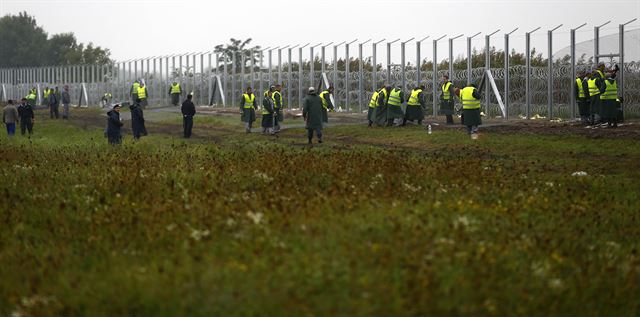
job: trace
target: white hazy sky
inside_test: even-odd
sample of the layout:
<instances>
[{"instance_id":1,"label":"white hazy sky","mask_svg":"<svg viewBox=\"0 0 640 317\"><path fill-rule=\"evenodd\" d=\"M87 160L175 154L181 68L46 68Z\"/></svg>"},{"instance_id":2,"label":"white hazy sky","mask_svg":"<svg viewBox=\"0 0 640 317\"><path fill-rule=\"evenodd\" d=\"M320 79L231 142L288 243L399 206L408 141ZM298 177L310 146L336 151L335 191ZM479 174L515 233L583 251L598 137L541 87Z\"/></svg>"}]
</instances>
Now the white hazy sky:
<instances>
[{"instance_id":1,"label":"white hazy sky","mask_svg":"<svg viewBox=\"0 0 640 317\"><path fill-rule=\"evenodd\" d=\"M275 0L271 1L249 0L240 1L170 0L0 0L0 15L13 14L24 11L36 17L38 24L51 34L73 31L80 42L90 42L111 49L113 59L119 60L191 52L211 51L216 44L226 43L230 37L243 39L251 37L254 43L265 47L292 44L323 43L373 39L403 39L431 37L422 47L423 56L432 59L431 39L446 34L450 37L457 34L471 35L477 32L483 33L472 42L480 50L484 45L484 34L501 29L492 39L492 45L503 48L504 33L519 28L513 35L511 47L522 52L524 48L524 33L538 27L543 27L532 36L533 46L547 55L546 31L560 24L564 24L554 35L553 47L555 52L569 44L569 29L588 23L577 35L578 42L592 39L594 26L612 20L601 30L601 35L616 33L618 24L640 17L640 0L535 0L485 0L475 1L453 0L322 0L314 1ZM464 37L454 41L455 55L461 54L466 44ZM439 59L447 56L448 44L445 37L439 47ZM407 45L408 60L415 60L415 43ZM383 62L386 49L383 44L379 49L378 62ZM371 45L366 45L364 57L371 55ZM357 44L351 47L351 56L357 56ZM397 57L399 53L399 45L395 44L392 54ZM628 29L640 27L640 21L629 24ZM292 57L297 61L297 49ZM342 47L338 54L345 54ZM306 49L303 57L309 57ZM329 59L333 52L327 51Z\"/></svg>"}]
</instances>

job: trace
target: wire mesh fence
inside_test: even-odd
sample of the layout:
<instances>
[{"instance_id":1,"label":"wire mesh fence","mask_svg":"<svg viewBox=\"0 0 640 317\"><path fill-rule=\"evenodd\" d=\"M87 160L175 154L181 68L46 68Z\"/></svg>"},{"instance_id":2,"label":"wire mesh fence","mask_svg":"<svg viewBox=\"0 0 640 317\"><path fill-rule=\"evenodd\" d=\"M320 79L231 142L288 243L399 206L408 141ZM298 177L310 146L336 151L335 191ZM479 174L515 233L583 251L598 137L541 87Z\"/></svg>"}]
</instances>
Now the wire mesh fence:
<instances>
[{"instance_id":1,"label":"wire mesh fence","mask_svg":"<svg viewBox=\"0 0 640 317\"><path fill-rule=\"evenodd\" d=\"M73 102L98 106L104 93L112 93L115 102L130 100L130 90L134 80L139 80L147 85L149 105L154 106L170 105L170 87L173 82L179 82L185 93L192 93L197 104L218 107L238 107L241 95L249 85L259 97L270 85L282 83L285 108L299 108L308 87L331 84L335 87L334 96L335 106L343 111L365 112L373 91L383 85L399 85L407 91L419 85L425 87L429 115L438 114L438 100L442 76L448 75L455 87L464 87L466 83L479 81L487 70L486 66L468 64L466 68L448 66L435 72L405 61L404 42L400 59L405 64L392 64L388 44L386 66L375 59L376 43L371 43L373 55L363 57L361 44L357 54L349 55L348 45L343 47L342 56L338 56L338 46L334 45L332 60L327 64L323 45L321 60L314 54L313 47L277 50L277 57L269 50L266 62L266 50L250 53L257 58L246 61L234 58L230 61L212 52L155 57L119 62L107 66L93 65L75 65L51 67L0 69L0 99L16 99L26 96L33 87L41 97L44 88L69 86ZM507 105L510 119L535 115L566 118L576 117L577 109L572 98L576 72L593 70L594 64L581 62L574 64L548 59L548 66L531 66L528 73L526 65L490 65L490 70L501 98ZM624 81L619 79L620 94L623 98L626 117L640 117L640 61L625 61L619 54ZM489 91L482 97L489 102L483 104L483 110L488 116L503 116L493 91ZM468 38L468 51L482 41L479 37L473 42ZM433 57L438 53L435 39ZM623 48L624 36L620 36L620 43ZM508 51L508 34L505 47ZM450 43L449 62L452 56ZM291 56L297 53L297 60Z\"/></svg>"}]
</instances>

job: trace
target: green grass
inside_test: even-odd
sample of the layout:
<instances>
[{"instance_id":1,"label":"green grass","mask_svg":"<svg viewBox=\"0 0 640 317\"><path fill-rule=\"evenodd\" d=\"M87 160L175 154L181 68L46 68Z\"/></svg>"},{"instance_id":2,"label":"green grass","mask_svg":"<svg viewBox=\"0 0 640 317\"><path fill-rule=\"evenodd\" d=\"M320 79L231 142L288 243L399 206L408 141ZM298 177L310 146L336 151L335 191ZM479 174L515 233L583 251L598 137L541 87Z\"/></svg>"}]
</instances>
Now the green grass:
<instances>
[{"instance_id":1,"label":"green grass","mask_svg":"<svg viewBox=\"0 0 640 317\"><path fill-rule=\"evenodd\" d=\"M324 145L306 148L302 129L287 130L278 138L243 134L237 117L196 117L196 139L185 141L172 134L153 133L164 126L179 129L179 120L151 123L150 136L134 143L129 136L121 147L108 147L100 126L54 122L39 117L34 138L0 136L0 223L0 315L64 316L210 316L215 315L284 316L637 316L640 311L640 221L638 195L640 188L639 140L589 139L576 135L484 134L475 143L459 130L437 130L430 136L421 129L368 129L360 125L328 128ZM574 171L587 171L587 177L570 176ZM86 116L104 116L87 111Z\"/></svg>"}]
</instances>

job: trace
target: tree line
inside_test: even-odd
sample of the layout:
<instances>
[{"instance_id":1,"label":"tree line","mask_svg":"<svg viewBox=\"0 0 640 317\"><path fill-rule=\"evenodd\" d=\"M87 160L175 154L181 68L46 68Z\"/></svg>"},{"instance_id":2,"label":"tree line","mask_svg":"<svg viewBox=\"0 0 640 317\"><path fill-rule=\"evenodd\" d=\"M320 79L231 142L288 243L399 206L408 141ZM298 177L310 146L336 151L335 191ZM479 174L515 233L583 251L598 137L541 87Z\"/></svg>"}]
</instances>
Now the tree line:
<instances>
[{"instance_id":1,"label":"tree line","mask_svg":"<svg viewBox=\"0 0 640 317\"><path fill-rule=\"evenodd\" d=\"M86 44L79 43L72 32L49 35L43 28L37 25L36 19L25 12L21 12L17 15L6 15L0 18L0 67L23 67L56 66L86 64L108 65L113 63L110 57L110 50L90 43Z\"/></svg>"}]
</instances>

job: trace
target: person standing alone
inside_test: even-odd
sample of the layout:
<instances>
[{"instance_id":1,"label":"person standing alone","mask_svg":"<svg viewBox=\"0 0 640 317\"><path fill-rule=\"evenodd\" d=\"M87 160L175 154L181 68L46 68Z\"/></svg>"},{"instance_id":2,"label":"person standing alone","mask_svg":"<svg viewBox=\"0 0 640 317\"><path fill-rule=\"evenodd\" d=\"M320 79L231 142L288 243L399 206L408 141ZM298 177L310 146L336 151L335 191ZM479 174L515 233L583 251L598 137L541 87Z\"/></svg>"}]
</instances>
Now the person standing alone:
<instances>
[{"instance_id":1,"label":"person standing alone","mask_svg":"<svg viewBox=\"0 0 640 317\"><path fill-rule=\"evenodd\" d=\"M15 128L19 118L17 109L13 103L13 100L8 100L8 104L3 108L3 122L6 127L8 135L11 136L15 135Z\"/></svg>"},{"instance_id":2,"label":"person standing alone","mask_svg":"<svg viewBox=\"0 0 640 317\"><path fill-rule=\"evenodd\" d=\"M193 117L196 112L195 106L192 101L192 94L188 94L186 100L182 103L181 110L183 117L184 138L190 138L192 134L193 122Z\"/></svg>"},{"instance_id":3,"label":"person standing alone","mask_svg":"<svg viewBox=\"0 0 640 317\"><path fill-rule=\"evenodd\" d=\"M18 112L21 130L21 134L24 135L27 130L29 131L29 138L33 132L33 125L35 120L34 113L32 106L28 103L27 98L22 98L21 105L17 108Z\"/></svg>"},{"instance_id":4,"label":"person standing alone","mask_svg":"<svg viewBox=\"0 0 640 317\"><path fill-rule=\"evenodd\" d=\"M307 131L308 144L312 144L313 135L315 131L318 140L318 143L322 143L323 117L323 112L324 108L322 98L317 95L314 87L309 87L308 93L303 102L303 117L305 121L305 124Z\"/></svg>"},{"instance_id":5,"label":"person standing alone","mask_svg":"<svg viewBox=\"0 0 640 317\"><path fill-rule=\"evenodd\" d=\"M71 101L71 100L69 92L69 86L65 85L63 90L61 94L61 101L63 105L63 109L62 118L65 119L69 119L69 108Z\"/></svg>"}]
</instances>

